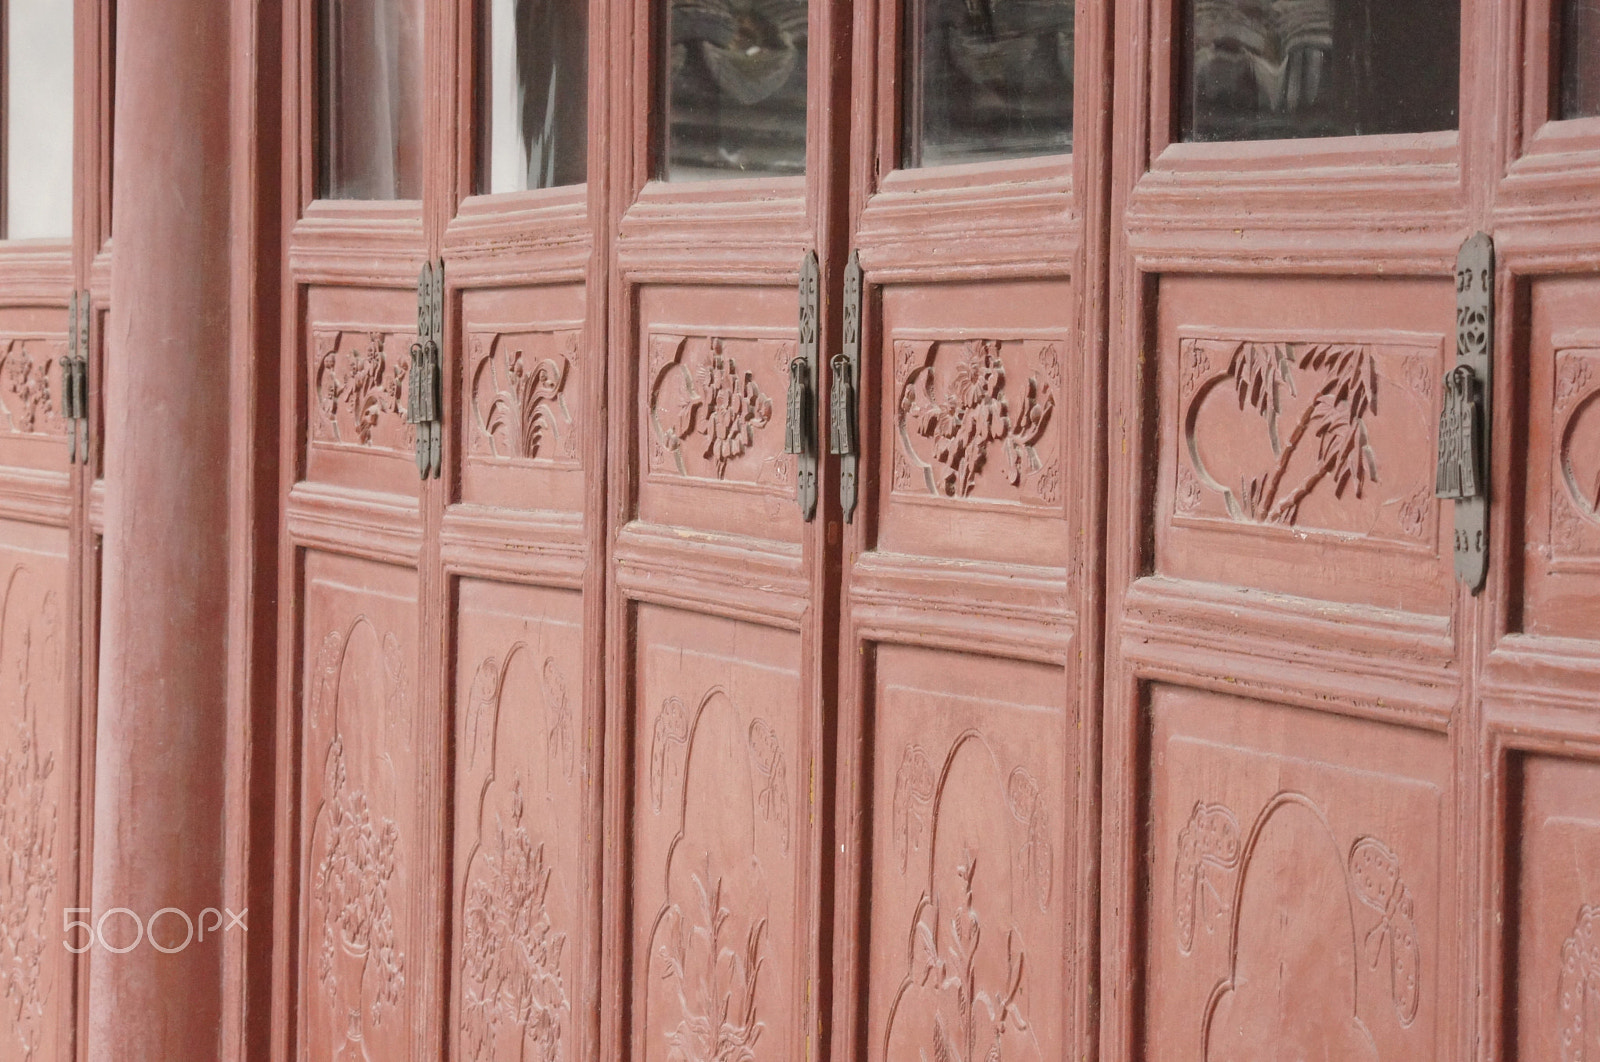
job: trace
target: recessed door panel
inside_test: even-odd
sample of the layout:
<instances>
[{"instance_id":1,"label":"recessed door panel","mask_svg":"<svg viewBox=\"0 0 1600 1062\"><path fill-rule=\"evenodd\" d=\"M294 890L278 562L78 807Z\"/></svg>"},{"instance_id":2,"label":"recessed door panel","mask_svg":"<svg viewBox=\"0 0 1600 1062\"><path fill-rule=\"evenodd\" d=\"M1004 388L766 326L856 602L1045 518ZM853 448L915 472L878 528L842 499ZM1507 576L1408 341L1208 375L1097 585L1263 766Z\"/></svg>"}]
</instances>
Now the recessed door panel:
<instances>
[{"instance_id":1,"label":"recessed door panel","mask_svg":"<svg viewBox=\"0 0 1600 1062\"><path fill-rule=\"evenodd\" d=\"M805 1008L811 914L805 873L816 827L811 798L814 764L800 693L800 639L792 632L653 606L639 606L630 823L634 847L631 889L633 961L630 977L632 1058L646 1060L758 1056L803 1057L806 1047Z\"/></svg>"},{"instance_id":2,"label":"recessed door panel","mask_svg":"<svg viewBox=\"0 0 1600 1062\"><path fill-rule=\"evenodd\" d=\"M452 1040L458 1057L484 1062L535 1057L553 1062L584 1057L585 1005L581 967L594 926L589 919L585 818L586 796L582 598L576 593L464 579L458 590L456 691L455 868L452 936L456 942Z\"/></svg>"},{"instance_id":3,"label":"recessed door panel","mask_svg":"<svg viewBox=\"0 0 1600 1062\"><path fill-rule=\"evenodd\" d=\"M1062 738L1074 725L1062 709L1062 675L1049 666L886 645L875 653L872 867L867 892L870 915L868 1059L1048 1059L1062 1057L1070 1026L1060 1001L1069 990L1066 975L1072 905L1069 869L1076 844L1070 775L1073 750Z\"/></svg>"},{"instance_id":4,"label":"recessed door panel","mask_svg":"<svg viewBox=\"0 0 1600 1062\"><path fill-rule=\"evenodd\" d=\"M1162 442L1158 488L1157 567L1165 575L1425 613L1445 612L1454 586L1447 509L1434 497L1437 436L1445 355L1455 356L1439 326L1453 320L1453 290L1443 282L1167 278L1160 287Z\"/></svg>"},{"instance_id":5,"label":"recessed door panel","mask_svg":"<svg viewBox=\"0 0 1600 1062\"><path fill-rule=\"evenodd\" d=\"M461 498L464 502L516 508L580 512L583 506L585 442L602 426L591 423L586 413L589 382L594 370L588 361L584 323L585 305L582 285L533 288L471 289L462 294L463 339L458 426L462 459Z\"/></svg>"},{"instance_id":6,"label":"recessed door panel","mask_svg":"<svg viewBox=\"0 0 1600 1062\"><path fill-rule=\"evenodd\" d=\"M417 577L412 571L364 560L311 551L306 557L303 638L300 815L301 856L298 1003L302 1059L414 1058L414 989L428 962L418 922L428 890L419 808L441 795L423 782L429 772L420 761L417 739Z\"/></svg>"},{"instance_id":7,"label":"recessed door panel","mask_svg":"<svg viewBox=\"0 0 1600 1062\"><path fill-rule=\"evenodd\" d=\"M1146 1057L1215 1060L1292 1053L1352 1059L1447 1058L1439 1033L1451 1016L1456 944L1449 827L1450 759L1447 744L1435 735L1171 687L1155 687L1150 693L1150 791L1144 871L1148 876Z\"/></svg>"}]
</instances>

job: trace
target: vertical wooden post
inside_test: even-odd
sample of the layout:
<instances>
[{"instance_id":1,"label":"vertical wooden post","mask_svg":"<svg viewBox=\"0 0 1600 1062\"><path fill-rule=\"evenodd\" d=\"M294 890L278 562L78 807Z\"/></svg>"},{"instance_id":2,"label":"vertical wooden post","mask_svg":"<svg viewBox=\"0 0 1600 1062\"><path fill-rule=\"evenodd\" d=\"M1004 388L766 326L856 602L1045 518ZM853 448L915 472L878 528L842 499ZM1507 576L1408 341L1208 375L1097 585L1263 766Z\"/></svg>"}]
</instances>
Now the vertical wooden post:
<instances>
[{"instance_id":1,"label":"vertical wooden post","mask_svg":"<svg viewBox=\"0 0 1600 1062\"><path fill-rule=\"evenodd\" d=\"M223 901L227 565L229 285L229 5L212 0L121 0L118 7L113 196L114 242L105 397L106 507L98 701L93 868L93 916L111 947L125 948L136 936L132 916L106 913L122 907L151 927L140 944L119 955L97 941L91 960L87 1057L94 1062L128 1059L199 1059L217 1056L222 1006L222 941L216 930L172 953L186 932L178 913L150 916L169 907L195 921Z\"/></svg>"}]
</instances>

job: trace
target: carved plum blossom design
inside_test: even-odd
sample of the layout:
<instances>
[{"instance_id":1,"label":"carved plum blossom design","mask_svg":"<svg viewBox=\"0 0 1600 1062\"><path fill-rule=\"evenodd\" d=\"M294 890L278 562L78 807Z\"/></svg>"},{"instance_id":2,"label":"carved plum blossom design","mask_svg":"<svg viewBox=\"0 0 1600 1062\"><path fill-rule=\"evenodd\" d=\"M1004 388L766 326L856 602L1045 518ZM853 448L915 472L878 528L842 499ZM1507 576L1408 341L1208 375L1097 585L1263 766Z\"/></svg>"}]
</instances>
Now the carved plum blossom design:
<instances>
[{"instance_id":1,"label":"carved plum blossom design","mask_svg":"<svg viewBox=\"0 0 1600 1062\"><path fill-rule=\"evenodd\" d=\"M354 987L362 991L371 979L373 989L369 1015L373 1026L380 1026L384 1010L397 1005L404 982L404 958L396 945L395 916L389 901L389 887L396 870L399 829L393 819L374 819L366 792L350 786L342 738L335 735L326 760L324 789L326 830L321 859L313 879L313 892L324 917L317 965L319 982L331 995L339 990L342 958L354 960L358 970Z\"/></svg>"},{"instance_id":2,"label":"carved plum blossom design","mask_svg":"<svg viewBox=\"0 0 1600 1062\"><path fill-rule=\"evenodd\" d=\"M1231 903L1225 894L1224 879L1238 867L1241 849L1240 827L1232 812L1224 805L1196 803L1187 824L1179 832L1174 872L1174 899L1179 951L1187 956L1193 950L1196 927L1203 925L1207 932L1214 932L1215 923L1231 911Z\"/></svg>"},{"instance_id":3,"label":"carved plum blossom design","mask_svg":"<svg viewBox=\"0 0 1600 1062\"><path fill-rule=\"evenodd\" d=\"M552 447L565 458L576 455L574 424L564 398L572 361L576 359L581 334L575 330L563 333L561 353L541 358L530 355L524 342L512 348L508 357L504 352L513 337L485 335L474 336L473 402L475 419L474 450L498 458L525 460L550 459Z\"/></svg>"},{"instance_id":4,"label":"carved plum blossom design","mask_svg":"<svg viewBox=\"0 0 1600 1062\"><path fill-rule=\"evenodd\" d=\"M1420 539L1426 536L1429 518L1436 509L1436 503L1433 495L1424 488L1419 488L1400 503L1398 518L1401 531L1408 536Z\"/></svg>"},{"instance_id":5,"label":"carved plum blossom design","mask_svg":"<svg viewBox=\"0 0 1600 1062\"><path fill-rule=\"evenodd\" d=\"M908 869L910 852L919 849L926 838L935 792L935 777L925 750L920 745L908 744L903 753L896 777L893 804L893 829L896 848L900 857L902 873Z\"/></svg>"},{"instance_id":6,"label":"carved plum blossom design","mask_svg":"<svg viewBox=\"0 0 1600 1062\"><path fill-rule=\"evenodd\" d=\"M1210 378L1213 372L1209 351L1200 342L1190 339L1183 341L1180 358L1180 394L1185 402Z\"/></svg>"},{"instance_id":7,"label":"carved plum blossom design","mask_svg":"<svg viewBox=\"0 0 1600 1062\"><path fill-rule=\"evenodd\" d=\"M977 854L967 848L955 871L963 892L948 901L935 894L925 894L919 903L913 929L912 954L912 982L937 992L944 1004L935 1009L932 1028L926 1031L923 1057L944 1062L1004 1062L1007 1033L1030 1030L1019 1001L1025 974L1025 952L1015 928L1005 934L1004 974L997 980L990 979L999 966L992 960L979 961L983 942L983 924L973 901L973 879L977 869Z\"/></svg>"},{"instance_id":8,"label":"carved plum blossom design","mask_svg":"<svg viewBox=\"0 0 1600 1062\"><path fill-rule=\"evenodd\" d=\"M1585 519L1576 509L1568 493L1556 491L1553 500L1552 532L1553 544L1558 551L1570 554L1583 549L1585 537Z\"/></svg>"},{"instance_id":9,"label":"carved plum blossom design","mask_svg":"<svg viewBox=\"0 0 1600 1062\"><path fill-rule=\"evenodd\" d=\"M1579 910L1574 928L1562 947L1559 986L1560 1062L1594 1062L1600 1058L1600 906L1584 905Z\"/></svg>"},{"instance_id":10,"label":"carved plum blossom design","mask_svg":"<svg viewBox=\"0 0 1600 1062\"><path fill-rule=\"evenodd\" d=\"M3 362L4 389L18 400L14 410L10 404L0 405L12 429L17 432L28 434L42 429L42 422L56 413L48 377L54 358L35 359L25 340L13 339L6 342L4 352L0 357Z\"/></svg>"},{"instance_id":11,"label":"carved plum blossom design","mask_svg":"<svg viewBox=\"0 0 1600 1062\"><path fill-rule=\"evenodd\" d=\"M931 363L911 370L900 387L899 430L906 449L923 468L930 492L947 497L968 497L972 492L993 448L999 450L1004 480L1013 487L1021 485L1024 476L1037 474L1044 465L1033 447L1044 432L1054 407L1054 395L1048 383L1030 376L1019 399L1005 395L1006 372L998 341L967 340L946 393L937 395L935 374ZM924 460L912 445L912 434L931 443L931 460Z\"/></svg>"},{"instance_id":12,"label":"carved plum blossom design","mask_svg":"<svg viewBox=\"0 0 1600 1062\"><path fill-rule=\"evenodd\" d=\"M1349 858L1350 878L1356 895L1363 903L1382 914L1382 920L1366 937L1365 950L1369 967L1377 969L1386 942L1390 955L1390 991L1400 1025L1409 1027L1415 1021L1420 1001L1419 975L1421 956L1414 916L1414 902L1400 875L1399 857L1383 843L1371 837L1362 837L1353 845Z\"/></svg>"},{"instance_id":13,"label":"carved plum blossom design","mask_svg":"<svg viewBox=\"0 0 1600 1062\"><path fill-rule=\"evenodd\" d=\"M496 846L484 859L482 871L468 886L463 909L463 972L461 1029L467 1057L477 1060L493 1057L495 1045L504 1030L517 1031L518 1057L553 1062L562 1057L562 1031L570 1010L562 973L562 956L568 936L554 930L546 901L551 875L543 842L535 843L523 821L524 805L520 778L513 781L509 824L497 816Z\"/></svg>"},{"instance_id":14,"label":"carved plum blossom design","mask_svg":"<svg viewBox=\"0 0 1600 1062\"><path fill-rule=\"evenodd\" d=\"M790 839L790 816L785 763L777 734L765 720L755 718L749 726L748 745L752 764L761 786L755 797L756 809L762 820L773 823L778 829L783 853L787 853Z\"/></svg>"},{"instance_id":15,"label":"carved plum blossom design","mask_svg":"<svg viewBox=\"0 0 1600 1062\"><path fill-rule=\"evenodd\" d=\"M1588 359L1578 355L1568 355L1561 358L1558 366L1555 393L1555 409L1558 414L1563 413L1579 399L1589 391L1592 380L1593 371Z\"/></svg>"},{"instance_id":16,"label":"carved plum blossom design","mask_svg":"<svg viewBox=\"0 0 1600 1062\"><path fill-rule=\"evenodd\" d=\"M687 388L681 405L669 416L657 405L654 416L664 449L678 456L679 472L685 471L680 452L694 436L705 440L701 456L709 462L716 479L725 478L729 464L744 456L754 445L756 431L766 427L772 420L773 402L760 388L751 372L739 370L734 358L724 351L724 340L712 336L707 342L710 357L687 376Z\"/></svg>"},{"instance_id":17,"label":"carved plum blossom design","mask_svg":"<svg viewBox=\"0 0 1600 1062\"><path fill-rule=\"evenodd\" d=\"M399 433L404 443L412 441L414 428L405 424L407 412L405 401L406 382L409 371L409 354L391 365L387 353L392 337L380 331L365 332L365 343L347 348L341 365L340 348L343 332L318 333L315 339L317 363L312 384L318 414L316 430L319 437L343 443L346 427L360 446L401 444L390 441L374 442L375 435Z\"/></svg>"},{"instance_id":18,"label":"carved plum blossom design","mask_svg":"<svg viewBox=\"0 0 1600 1062\"><path fill-rule=\"evenodd\" d=\"M1189 514L1198 510L1203 496L1203 488L1192 468L1187 463L1179 463L1177 471L1177 480L1175 496L1175 506L1178 513Z\"/></svg>"},{"instance_id":19,"label":"carved plum blossom design","mask_svg":"<svg viewBox=\"0 0 1600 1062\"><path fill-rule=\"evenodd\" d=\"M36 730L28 672L30 655L25 648L20 658L18 679L23 709L10 744L0 756L0 989L10 1026L25 1059L32 1059L40 1046L46 1004L42 973L47 947L47 922L57 878L54 849L58 808L49 798L49 783L55 767L54 754L42 753Z\"/></svg>"},{"instance_id":20,"label":"carved plum blossom design","mask_svg":"<svg viewBox=\"0 0 1600 1062\"><path fill-rule=\"evenodd\" d=\"M697 897L697 911L691 917L675 902L663 912L663 929L667 940L658 949L662 978L675 986L681 1019L667 1035L670 1062L756 1062L755 1047L765 1027L756 1010L760 975L765 962L764 947L766 919L755 920L742 941L733 940L729 925L732 914L723 901L723 878L713 878L708 863L703 872L689 874Z\"/></svg>"}]
</instances>

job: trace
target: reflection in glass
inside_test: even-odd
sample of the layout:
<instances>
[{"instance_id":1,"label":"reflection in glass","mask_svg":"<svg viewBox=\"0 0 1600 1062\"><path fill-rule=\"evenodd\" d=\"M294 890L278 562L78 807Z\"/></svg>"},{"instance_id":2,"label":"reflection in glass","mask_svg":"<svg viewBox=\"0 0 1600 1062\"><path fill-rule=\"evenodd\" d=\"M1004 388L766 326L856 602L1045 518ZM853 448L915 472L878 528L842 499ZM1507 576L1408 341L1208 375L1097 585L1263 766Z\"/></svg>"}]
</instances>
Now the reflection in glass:
<instances>
[{"instance_id":1,"label":"reflection in glass","mask_svg":"<svg viewBox=\"0 0 1600 1062\"><path fill-rule=\"evenodd\" d=\"M582 183L586 176L586 93L587 3L582 0L484 0L488 11L480 65L479 192L502 193Z\"/></svg>"},{"instance_id":2,"label":"reflection in glass","mask_svg":"<svg viewBox=\"0 0 1600 1062\"><path fill-rule=\"evenodd\" d=\"M805 169L808 15L806 0L671 0L668 34L667 71L669 109L664 177L674 179L801 174Z\"/></svg>"},{"instance_id":3,"label":"reflection in glass","mask_svg":"<svg viewBox=\"0 0 1600 1062\"><path fill-rule=\"evenodd\" d=\"M910 87L904 105L905 166L1066 152L1071 149L1074 57L1074 0L911 0L907 5L906 83Z\"/></svg>"},{"instance_id":4,"label":"reflection in glass","mask_svg":"<svg viewBox=\"0 0 1600 1062\"><path fill-rule=\"evenodd\" d=\"M5 237L17 239L70 237L72 228L73 184L73 0L26 0L5 5Z\"/></svg>"},{"instance_id":5,"label":"reflection in glass","mask_svg":"<svg viewBox=\"0 0 1600 1062\"><path fill-rule=\"evenodd\" d=\"M1456 128L1459 93L1460 0L1187 0L1179 134L1186 141L1248 140L1434 131Z\"/></svg>"},{"instance_id":6,"label":"reflection in glass","mask_svg":"<svg viewBox=\"0 0 1600 1062\"><path fill-rule=\"evenodd\" d=\"M319 155L318 194L327 199L420 199L422 192L422 149L423 25L421 0L321 0Z\"/></svg>"},{"instance_id":7,"label":"reflection in glass","mask_svg":"<svg viewBox=\"0 0 1600 1062\"><path fill-rule=\"evenodd\" d=\"M1565 0L1562 6L1562 20L1560 32L1561 52L1561 80L1558 118L1564 119L1600 116L1600 0Z\"/></svg>"}]
</instances>

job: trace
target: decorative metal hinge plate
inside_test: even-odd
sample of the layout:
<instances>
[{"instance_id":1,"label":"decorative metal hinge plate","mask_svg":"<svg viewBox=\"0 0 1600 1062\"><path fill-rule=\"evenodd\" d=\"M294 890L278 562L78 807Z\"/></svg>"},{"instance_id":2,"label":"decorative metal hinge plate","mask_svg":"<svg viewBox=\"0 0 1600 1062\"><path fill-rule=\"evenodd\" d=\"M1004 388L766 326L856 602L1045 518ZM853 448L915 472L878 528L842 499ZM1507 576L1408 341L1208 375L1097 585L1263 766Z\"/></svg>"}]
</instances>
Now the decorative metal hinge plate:
<instances>
[{"instance_id":1,"label":"decorative metal hinge plate","mask_svg":"<svg viewBox=\"0 0 1600 1062\"><path fill-rule=\"evenodd\" d=\"M68 330L68 353L61 361L61 413L68 436L69 463L89 464L88 427L88 366L91 301L89 291L73 291L69 301Z\"/></svg>"},{"instance_id":2,"label":"decorative metal hinge plate","mask_svg":"<svg viewBox=\"0 0 1600 1062\"><path fill-rule=\"evenodd\" d=\"M830 453L839 456L839 497L844 522L851 523L858 500L858 406L863 284L858 252L852 252L844 275L842 344L840 352L830 359L831 376L830 391Z\"/></svg>"},{"instance_id":3,"label":"decorative metal hinge plate","mask_svg":"<svg viewBox=\"0 0 1600 1062\"><path fill-rule=\"evenodd\" d=\"M423 265L418 284L418 339L412 346L407 399L407 419L416 429L416 465L421 479L438 478L442 460L442 406L441 385L442 367L444 263L440 260Z\"/></svg>"},{"instance_id":4,"label":"decorative metal hinge plate","mask_svg":"<svg viewBox=\"0 0 1600 1062\"><path fill-rule=\"evenodd\" d=\"M1487 571L1489 443L1491 423L1494 265L1493 243L1489 236L1479 232L1461 245L1456 268L1457 308L1456 364L1444 374L1437 457L1436 497L1453 501L1455 572L1473 595L1483 590Z\"/></svg>"},{"instance_id":5,"label":"decorative metal hinge plate","mask_svg":"<svg viewBox=\"0 0 1600 1062\"><path fill-rule=\"evenodd\" d=\"M814 402L818 357L818 339L820 312L819 267L815 252L808 250L802 264L799 283L799 351L789 364L785 453L797 455L796 484L797 500L804 522L814 519L817 503L817 452L814 436Z\"/></svg>"}]
</instances>

